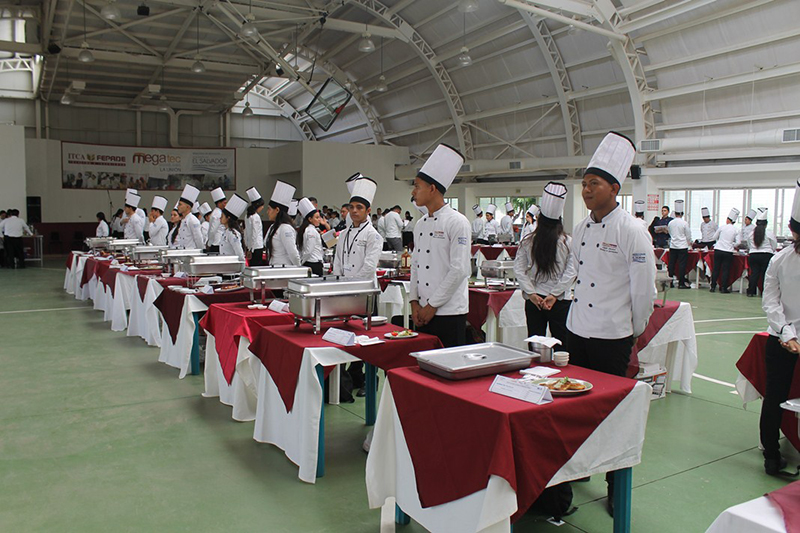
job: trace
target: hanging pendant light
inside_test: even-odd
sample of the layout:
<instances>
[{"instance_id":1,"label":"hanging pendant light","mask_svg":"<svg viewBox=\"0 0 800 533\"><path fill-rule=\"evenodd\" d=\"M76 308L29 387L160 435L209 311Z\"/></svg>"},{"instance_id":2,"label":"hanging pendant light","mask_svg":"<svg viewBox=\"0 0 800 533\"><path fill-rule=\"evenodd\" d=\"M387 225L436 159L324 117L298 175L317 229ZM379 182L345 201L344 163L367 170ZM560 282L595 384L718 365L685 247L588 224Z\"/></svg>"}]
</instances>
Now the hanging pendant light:
<instances>
[{"instance_id":1,"label":"hanging pendant light","mask_svg":"<svg viewBox=\"0 0 800 533\"><path fill-rule=\"evenodd\" d=\"M70 93L66 92L62 97L60 100L61 104L66 105L70 105L75 102L73 97Z\"/></svg>"},{"instance_id":2,"label":"hanging pendant light","mask_svg":"<svg viewBox=\"0 0 800 533\"><path fill-rule=\"evenodd\" d=\"M113 21L117 21L122 19L122 15L121 12L113 0L102 7L100 13L102 17L108 20Z\"/></svg>"},{"instance_id":3,"label":"hanging pendant light","mask_svg":"<svg viewBox=\"0 0 800 533\"><path fill-rule=\"evenodd\" d=\"M245 117L250 117L254 115L254 113L250 105L249 101L248 100L245 104L244 108L242 111L242 115Z\"/></svg>"},{"instance_id":4,"label":"hanging pendant light","mask_svg":"<svg viewBox=\"0 0 800 533\"><path fill-rule=\"evenodd\" d=\"M368 32L364 32L358 46L358 50L363 53L369 53L374 52L376 48L374 43L371 39L371 34Z\"/></svg>"},{"instance_id":5,"label":"hanging pendant light","mask_svg":"<svg viewBox=\"0 0 800 533\"><path fill-rule=\"evenodd\" d=\"M196 49L197 51L194 62L191 66L191 71L197 74L204 73L206 69L204 65L201 60L199 45L199 32L200 12L198 12L196 19Z\"/></svg>"},{"instance_id":6,"label":"hanging pendant light","mask_svg":"<svg viewBox=\"0 0 800 533\"><path fill-rule=\"evenodd\" d=\"M380 93L387 92L388 88L385 77L383 73L384 70L383 61L384 37L381 37L380 62L381 74L380 73L379 81L375 88L376 91Z\"/></svg>"},{"instance_id":7,"label":"hanging pendant light","mask_svg":"<svg viewBox=\"0 0 800 533\"><path fill-rule=\"evenodd\" d=\"M168 103L167 98L164 94L160 98L158 107L159 111L166 112L170 111L170 107Z\"/></svg>"},{"instance_id":8,"label":"hanging pendant light","mask_svg":"<svg viewBox=\"0 0 800 533\"><path fill-rule=\"evenodd\" d=\"M250 38L254 38L258 36L258 31L254 23L255 17L252 13L248 13L245 18L245 22L242 26L240 30L240 34L244 37Z\"/></svg>"},{"instance_id":9,"label":"hanging pendant light","mask_svg":"<svg viewBox=\"0 0 800 533\"><path fill-rule=\"evenodd\" d=\"M95 58L91 52L88 48L88 44L85 40L81 46L81 50L77 57L80 62L85 63L89 63L94 62Z\"/></svg>"},{"instance_id":10,"label":"hanging pendant light","mask_svg":"<svg viewBox=\"0 0 800 533\"><path fill-rule=\"evenodd\" d=\"M458 11L462 13L471 13L476 11L480 8L477 0L461 0L458 5Z\"/></svg>"},{"instance_id":11,"label":"hanging pendant light","mask_svg":"<svg viewBox=\"0 0 800 533\"><path fill-rule=\"evenodd\" d=\"M463 19L463 45L457 58L458 64L462 67L466 67L472 65L472 59L469 53L469 49L466 45L466 14L464 14Z\"/></svg>"}]
</instances>

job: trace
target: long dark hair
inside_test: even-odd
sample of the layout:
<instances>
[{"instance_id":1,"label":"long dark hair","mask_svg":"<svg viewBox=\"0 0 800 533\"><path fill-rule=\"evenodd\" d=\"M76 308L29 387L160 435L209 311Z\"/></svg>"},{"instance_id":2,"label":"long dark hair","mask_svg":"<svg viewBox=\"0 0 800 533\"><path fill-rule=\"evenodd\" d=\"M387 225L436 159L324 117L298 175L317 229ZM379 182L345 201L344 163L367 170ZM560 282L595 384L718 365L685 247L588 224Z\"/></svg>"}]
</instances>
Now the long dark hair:
<instances>
[{"instance_id":1,"label":"long dark hair","mask_svg":"<svg viewBox=\"0 0 800 533\"><path fill-rule=\"evenodd\" d=\"M179 227L182 221L182 220L173 225L172 230L172 234L170 242L173 244L176 242L179 230ZM179 213L176 209L171 210L177 212Z\"/></svg>"},{"instance_id":2,"label":"long dark hair","mask_svg":"<svg viewBox=\"0 0 800 533\"><path fill-rule=\"evenodd\" d=\"M236 217L224 210L223 212L226 216L228 220L227 227L233 231L238 233L241 238L243 233L241 226L241 221Z\"/></svg>"},{"instance_id":3,"label":"long dark hair","mask_svg":"<svg viewBox=\"0 0 800 533\"><path fill-rule=\"evenodd\" d=\"M532 235L531 262L535 265L537 270L535 281L544 281L554 277L558 274L557 269L557 257L558 247L561 243L564 237L564 231L562 219L555 220L539 215L537 226Z\"/></svg>"},{"instance_id":4,"label":"long dark hair","mask_svg":"<svg viewBox=\"0 0 800 533\"><path fill-rule=\"evenodd\" d=\"M756 227L754 230L753 236L756 247L760 247L764 241L766 233L766 228L769 221L763 220L757 220L756 223Z\"/></svg>"},{"instance_id":5,"label":"long dark hair","mask_svg":"<svg viewBox=\"0 0 800 533\"><path fill-rule=\"evenodd\" d=\"M264 201L263 198L262 198L253 202L248 206L247 210L247 214L248 218L254 214L255 214L257 210L260 206L264 205Z\"/></svg>"},{"instance_id":6,"label":"long dark hair","mask_svg":"<svg viewBox=\"0 0 800 533\"><path fill-rule=\"evenodd\" d=\"M98 212L96 216L96 218L100 221L106 221L106 218L104 212Z\"/></svg>"},{"instance_id":7,"label":"long dark hair","mask_svg":"<svg viewBox=\"0 0 800 533\"><path fill-rule=\"evenodd\" d=\"M306 229L311 223L310 218L317 212L316 210L308 214L302 221L301 225L297 231L297 239L296 241L299 249L302 249L304 240L304 234Z\"/></svg>"},{"instance_id":8,"label":"long dark hair","mask_svg":"<svg viewBox=\"0 0 800 533\"><path fill-rule=\"evenodd\" d=\"M267 254L271 254L272 248L272 239L279 226L283 224L287 224L293 228L294 227L292 218L288 215L287 208L280 206L276 218L272 223L267 232L265 240L265 249Z\"/></svg>"}]
</instances>

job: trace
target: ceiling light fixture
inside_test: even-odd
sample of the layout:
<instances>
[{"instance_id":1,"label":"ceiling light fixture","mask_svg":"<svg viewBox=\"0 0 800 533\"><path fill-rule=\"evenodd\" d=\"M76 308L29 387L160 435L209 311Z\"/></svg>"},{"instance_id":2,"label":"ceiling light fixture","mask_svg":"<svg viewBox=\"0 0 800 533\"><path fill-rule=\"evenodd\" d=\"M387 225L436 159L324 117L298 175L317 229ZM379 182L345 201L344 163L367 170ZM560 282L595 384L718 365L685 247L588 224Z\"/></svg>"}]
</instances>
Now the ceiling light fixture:
<instances>
[{"instance_id":1,"label":"ceiling light fixture","mask_svg":"<svg viewBox=\"0 0 800 533\"><path fill-rule=\"evenodd\" d=\"M380 66L381 72L378 83L375 88L376 91L380 93L387 92L388 88L384 74L383 55L384 42L384 38L381 37L380 62Z\"/></svg>"},{"instance_id":2,"label":"ceiling light fixture","mask_svg":"<svg viewBox=\"0 0 800 533\"><path fill-rule=\"evenodd\" d=\"M374 52L376 48L374 43L371 39L371 35L367 30L362 34L362 38L360 41L358 46L358 50L363 53L369 53Z\"/></svg>"},{"instance_id":3,"label":"ceiling light fixture","mask_svg":"<svg viewBox=\"0 0 800 533\"><path fill-rule=\"evenodd\" d=\"M245 104L244 108L242 111L242 115L245 117L250 117L254 115L254 113L250 105L249 101L248 100Z\"/></svg>"},{"instance_id":4,"label":"ceiling light fixture","mask_svg":"<svg viewBox=\"0 0 800 533\"><path fill-rule=\"evenodd\" d=\"M60 100L61 104L66 105L70 105L74 103L74 99L71 94L70 95L67 91L62 97Z\"/></svg>"},{"instance_id":5,"label":"ceiling light fixture","mask_svg":"<svg viewBox=\"0 0 800 533\"><path fill-rule=\"evenodd\" d=\"M201 8L197 7L198 11L196 18L196 51L195 62L191 66L191 71L197 74L204 73L206 69L204 65L201 60L199 44L199 28Z\"/></svg>"},{"instance_id":6,"label":"ceiling light fixture","mask_svg":"<svg viewBox=\"0 0 800 533\"><path fill-rule=\"evenodd\" d=\"M248 14L245 16L245 20L240 30L240 33L243 37L254 38L258 35L258 31L254 23L255 19L255 16L252 12L252 0L250 0Z\"/></svg>"},{"instance_id":7,"label":"ceiling light fixture","mask_svg":"<svg viewBox=\"0 0 800 533\"><path fill-rule=\"evenodd\" d=\"M138 6L137 11L137 15L145 17L150 15L150 8L143 2L142 4Z\"/></svg>"},{"instance_id":8,"label":"ceiling light fixture","mask_svg":"<svg viewBox=\"0 0 800 533\"><path fill-rule=\"evenodd\" d=\"M472 63L472 59L469 53L469 49L466 45L466 14L464 14L463 19L463 45L457 58L458 64L462 67L469 67Z\"/></svg>"},{"instance_id":9,"label":"ceiling light fixture","mask_svg":"<svg viewBox=\"0 0 800 533\"><path fill-rule=\"evenodd\" d=\"M162 95L159 100L159 104L158 109L163 112L167 112L171 109L167 101L167 97L164 95Z\"/></svg>"},{"instance_id":10,"label":"ceiling light fixture","mask_svg":"<svg viewBox=\"0 0 800 533\"><path fill-rule=\"evenodd\" d=\"M461 0L458 5L458 11L462 13L471 13L477 11L479 8L478 0Z\"/></svg>"},{"instance_id":11,"label":"ceiling light fixture","mask_svg":"<svg viewBox=\"0 0 800 533\"><path fill-rule=\"evenodd\" d=\"M101 16L106 19L112 21L117 21L122 19L122 15L120 10L115 4L114 0L110 0L105 6L103 6L100 12Z\"/></svg>"},{"instance_id":12,"label":"ceiling light fixture","mask_svg":"<svg viewBox=\"0 0 800 533\"><path fill-rule=\"evenodd\" d=\"M85 63L90 63L94 61L94 56L88 48L88 44L86 40L87 31L86 28L86 5L87 4L83 3L83 15L84 37L83 41L81 45L81 50L77 56L79 61Z\"/></svg>"}]
</instances>

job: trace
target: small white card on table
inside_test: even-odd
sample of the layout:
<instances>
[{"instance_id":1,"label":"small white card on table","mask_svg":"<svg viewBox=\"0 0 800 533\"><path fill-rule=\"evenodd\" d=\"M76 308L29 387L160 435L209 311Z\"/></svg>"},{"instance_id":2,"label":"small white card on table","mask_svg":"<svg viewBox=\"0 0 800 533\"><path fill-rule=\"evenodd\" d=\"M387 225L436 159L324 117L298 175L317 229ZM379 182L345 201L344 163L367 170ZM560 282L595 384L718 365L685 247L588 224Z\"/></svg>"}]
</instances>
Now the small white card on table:
<instances>
[{"instance_id":1,"label":"small white card on table","mask_svg":"<svg viewBox=\"0 0 800 533\"><path fill-rule=\"evenodd\" d=\"M356 337L355 333L331 327L326 331L322 338L323 340L344 346L354 346L356 342Z\"/></svg>"},{"instance_id":2,"label":"small white card on table","mask_svg":"<svg viewBox=\"0 0 800 533\"><path fill-rule=\"evenodd\" d=\"M280 313L289 313L289 304L278 300L273 300L268 307L269 310Z\"/></svg>"},{"instance_id":3,"label":"small white card on table","mask_svg":"<svg viewBox=\"0 0 800 533\"><path fill-rule=\"evenodd\" d=\"M553 401L552 394L548 388L528 382L497 375L489 389L491 392L535 404L546 404Z\"/></svg>"}]
</instances>

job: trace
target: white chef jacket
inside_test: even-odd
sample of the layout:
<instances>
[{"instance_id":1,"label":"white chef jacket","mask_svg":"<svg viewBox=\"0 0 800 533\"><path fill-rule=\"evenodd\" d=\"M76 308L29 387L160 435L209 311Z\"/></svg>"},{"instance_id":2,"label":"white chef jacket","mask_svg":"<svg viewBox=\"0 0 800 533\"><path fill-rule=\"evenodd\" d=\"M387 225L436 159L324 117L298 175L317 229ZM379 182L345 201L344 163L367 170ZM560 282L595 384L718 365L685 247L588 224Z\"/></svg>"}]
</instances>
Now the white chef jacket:
<instances>
[{"instance_id":1,"label":"white chef jacket","mask_svg":"<svg viewBox=\"0 0 800 533\"><path fill-rule=\"evenodd\" d=\"M131 216L130 216L124 228L124 239L137 239L140 243L144 242L143 237L144 226L145 220L136 212Z\"/></svg>"},{"instance_id":2,"label":"white chef jacket","mask_svg":"<svg viewBox=\"0 0 800 533\"><path fill-rule=\"evenodd\" d=\"M751 223L750 225L746 225L742 227L741 232L741 243L747 244L755 229L755 223Z\"/></svg>"},{"instance_id":3,"label":"white chef jacket","mask_svg":"<svg viewBox=\"0 0 800 533\"><path fill-rule=\"evenodd\" d=\"M15 238L20 238L25 235L29 235L31 234L30 230L25 222L15 215L6 218L3 222L2 232L4 236Z\"/></svg>"},{"instance_id":4,"label":"white chef jacket","mask_svg":"<svg viewBox=\"0 0 800 533\"><path fill-rule=\"evenodd\" d=\"M399 214L394 211L389 211L384 217L384 225L386 238L402 238L403 222Z\"/></svg>"},{"instance_id":5,"label":"white chef jacket","mask_svg":"<svg viewBox=\"0 0 800 533\"><path fill-rule=\"evenodd\" d=\"M116 217L116 216L112 219L111 226L111 230L114 232L123 232L122 217Z\"/></svg>"},{"instance_id":6,"label":"white chef jacket","mask_svg":"<svg viewBox=\"0 0 800 533\"><path fill-rule=\"evenodd\" d=\"M209 246L218 246L220 245L222 233L224 229L221 225L221 221L220 218L222 213L221 208L215 207L210 215L209 224L209 229L207 241Z\"/></svg>"},{"instance_id":7,"label":"white chef jacket","mask_svg":"<svg viewBox=\"0 0 800 533\"><path fill-rule=\"evenodd\" d=\"M500 225L501 233L508 234L513 236L513 221L510 215L505 215L501 220Z\"/></svg>"},{"instance_id":8,"label":"white chef jacket","mask_svg":"<svg viewBox=\"0 0 800 533\"><path fill-rule=\"evenodd\" d=\"M473 241L484 238L485 219L482 217L477 217L472 221L471 228L471 234Z\"/></svg>"},{"instance_id":9,"label":"white chef jacket","mask_svg":"<svg viewBox=\"0 0 800 533\"><path fill-rule=\"evenodd\" d=\"M310 224L304 229L303 240L303 245L301 253L301 264L308 262L312 263L323 262L323 250L321 236L318 229L314 226Z\"/></svg>"},{"instance_id":10,"label":"white chef jacket","mask_svg":"<svg viewBox=\"0 0 800 533\"><path fill-rule=\"evenodd\" d=\"M784 342L797 338L800 325L800 254L796 253L793 246L789 246L778 253L771 259L765 275L762 298L762 306L767 316L769 326L768 333L779 338Z\"/></svg>"},{"instance_id":11,"label":"white chef jacket","mask_svg":"<svg viewBox=\"0 0 800 533\"><path fill-rule=\"evenodd\" d=\"M718 224L711 219L708 223L702 222L700 226L701 236L701 242L713 242L714 240L715 234L718 229Z\"/></svg>"},{"instance_id":12,"label":"white chef jacket","mask_svg":"<svg viewBox=\"0 0 800 533\"><path fill-rule=\"evenodd\" d=\"M261 220L259 213L254 213L246 219L244 242L247 249L252 251L263 248L264 239L262 218Z\"/></svg>"},{"instance_id":13,"label":"white chef jacket","mask_svg":"<svg viewBox=\"0 0 800 533\"><path fill-rule=\"evenodd\" d=\"M726 224L717 229L712 240L716 242L714 248L716 250L731 252L735 252L735 247L739 245L741 241L741 234L734 224Z\"/></svg>"},{"instance_id":14,"label":"white chef jacket","mask_svg":"<svg viewBox=\"0 0 800 533\"><path fill-rule=\"evenodd\" d=\"M201 233L204 244L204 248L207 245L208 241L208 237L210 224L208 221L204 220L200 223L201 231Z\"/></svg>"},{"instance_id":15,"label":"white chef jacket","mask_svg":"<svg viewBox=\"0 0 800 533\"><path fill-rule=\"evenodd\" d=\"M180 225L180 221L179 223L172 227L169 231L167 235L167 246L171 249L177 249L178 245L177 238L173 243L173 234L177 231Z\"/></svg>"},{"instance_id":16,"label":"white chef jacket","mask_svg":"<svg viewBox=\"0 0 800 533\"><path fill-rule=\"evenodd\" d=\"M573 231L570 262L558 286L554 288L555 294L568 288L575 279L574 297L567 320L567 328L575 334L584 338L619 339L642 334L653 311L656 294L655 280L656 270L652 244L641 225L637 223L632 215L618 206L600 222L593 221L591 214L578 224Z\"/></svg>"},{"instance_id":17,"label":"white chef jacket","mask_svg":"<svg viewBox=\"0 0 800 533\"><path fill-rule=\"evenodd\" d=\"M108 237L110 233L109 225L106 221L102 220L100 220L96 229L96 237L100 238L101 237Z\"/></svg>"},{"instance_id":18,"label":"white chef jacket","mask_svg":"<svg viewBox=\"0 0 800 533\"><path fill-rule=\"evenodd\" d=\"M242 238L240 232L223 227L222 235L220 241L220 255L236 255L240 260L244 260L245 255L242 245Z\"/></svg>"},{"instance_id":19,"label":"white chef jacket","mask_svg":"<svg viewBox=\"0 0 800 533\"><path fill-rule=\"evenodd\" d=\"M777 241L773 232L767 229L765 232L765 237L760 247L755 245L754 231L749 238L749 251L751 254L756 253L775 253L777 246Z\"/></svg>"},{"instance_id":20,"label":"white chef jacket","mask_svg":"<svg viewBox=\"0 0 800 533\"><path fill-rule=\"evenodd\" d=\"M165 246L167 243L167 236L169 229L167 222L164 217L159 215L150 225L149 234L150 244L154 246Z\"/></svg>"},{"instance_id":21,"label":"white chef jacket","mask_svg":"<svg viewBox=\"0 0 800 533\"><path fill-rule=\"evenodd\" d=\"M271 250L269 260L269 265L301 266L300 256L296 243L296 238L297 234L295 228L287 223L283 223L271 234L269 230L265 238L271 237Z\"/></svg>"},{"instance_id":22,"label":"white chef jacket","mask_svg":"<svg viewBox=\"0 0 800 533\"><path fill-rule=\"evenodd\" d=\"M416 224L414 237L415 247L412 257L410 289L410 301L417 301L423 307L429 304L436 309L436 316L446 316L466 314L469 308L468 295L468 280L471 273L470 245L471 227L466 217L445 204L440 210L425 216Z\"/></svg>"},{"instance_id":23,"label":"white chef jacket","mask_svg":"<svg viewBox=\"0 0 800 533\"><path fill-rule=\"evenodd\" d=\"M669 247L673 249L688 249L690 244L692 241L691 229L688 223L683 218L676 217L668 224L668 228L670 236L670 243Z\"/></svg>"},{"instance_id":24,"label":"white chef jacket","mask_svg":"<svg viewBox=\"0 0 800 533\"><path fill-rule=\"evenodd\" d=\"M347 278L363 280L371 279L376 277L376 270L382 249L384 240L369 220L365 220L358 228L351 225L340 233L334 257L333 274Z\"/></svg>"},{"instance_id":25,"label":"white chef jacket","mask_svg":"<svg viewBox=\"0 0 800 533\"><path fill-rule=\"evenodd\" d=\"M386 224L385 215L379 217L376 223L377 228L376 228L380 236L384 239L386 238Z\"/></svg>"},{"instance_id":26,"label":"white chef jacket","mask_svg":"<svg viewBox=\"0 0 800 533\"><path fill-rule=\"evenodd\" d=\"M188 213L179 224L178 230L178 234L176 242L178 248L183 249L203 249L204 245L200 223L195 215Z\"/></svg>"},{"instance_id":27,"label":"white chef jacket","mask_svg":"<svg viewBox=\"0 0 800 533\"><path fill-rule=\"evenodd\" d=\"M536 278L538 270L531 258L531 252L533 244L533 238L532 233L528 233L521 241L514 260L514 271L521 290L526 300L532 294L546 296L552 294L556 286L560 286L559 282L568 265L571 252L571 237L565 234L559 242L556 253L556 271L554 275L538 280ZM569 292L563 291L559 294L554 294L559 300L563 299Z\"/></svg>"},{"instance_id":28,"label":"white chef jacket","mask_svg":"<svg viewBox=\"0 0 800 533\"><path fill-rule=\"evenodd\" d=\"M491 221L486 221L484 225L484 239L488 240L490 236L495 237L495 239L500 232L500 225L496 219L492 219Z\"/></svg>"},{"instance_id":29,"label":"white chef jacket","mask_svg":"<svg viewBox=\"0 0 800 533\"><path fill-rule=\"evenodd\" d=\"M521 240L527 236L527 235L532 234L535 230L537 226L538 223L539 222L535 221L531 224L527 224L523 227L521 232L520 239Z\"/></svg>"}]
</instances>

